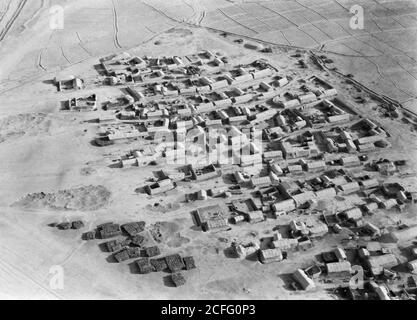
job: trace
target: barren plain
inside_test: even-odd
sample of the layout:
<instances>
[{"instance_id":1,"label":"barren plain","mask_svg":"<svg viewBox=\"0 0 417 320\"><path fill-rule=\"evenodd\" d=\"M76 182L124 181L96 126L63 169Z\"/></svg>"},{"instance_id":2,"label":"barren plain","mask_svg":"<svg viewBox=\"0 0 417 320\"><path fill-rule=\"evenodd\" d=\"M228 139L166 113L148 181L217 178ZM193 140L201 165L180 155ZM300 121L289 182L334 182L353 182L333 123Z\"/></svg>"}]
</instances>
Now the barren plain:
<instances>
[{"instance_id":1,"label":"barren plain","mask_svg":"<svg viewBox=\"0 0 417 320\"><path fill-rule=\"evenodd\" d=\"M390 135L391 149L383 149L369 156L369 161L384 158L407 159L407 165L395 176L409 192L417 192L417 143L417 60L416 48L417 6L415 1L355 0L289 0L285 1L165 0L0 0L0 268L0 298L49 299L336 299L332 285L321 284L311 291L292 291L289 277L296 269L308 267L318 254L338 247L342 236L332 234L306 252L295 252L291 258L277 264L260 264L257 260L230 258L228 251L233 240L267 236L271 233L269 222L243 225L228 231L203 232L195 226L191 212L198 206L216 204L220 201L214 197L200 204L184 201L184 195L204 189L216 189L224 182L222 177L202 182L179 183L175 189L160 195L151 196L137 191L156 171L168 168L163 162L149 168L114 168L114 159L138 146L140 142L98 147L93 142L100 130L100 125L90 120L108 116L108 112L100 109L88 112L61 112L58 106L61 101L96 93L99 104L122 94L120 88L101 85L96 67L102 57L126 51L136 56L184 56L207 50L220 53L240 63L266 58L274 67L291 75L300 74L307 78L314 74L325 78L365 116L378 122ZM179 289L170 285L168 273L139 274L131 262L115 263L101 247L99 241L84 241L81 233L109 221L120 222L146 221L149 242L159 246L165 254L176 253L194 256L197 268L186 273L187 284ZM368 89L402 104L399 118L386 117L380 105L345 79L348 73ZM416 211L413 203L404 213L382 211L368 219L379 227L397 226L399 221L411 225L416 223ZM83 91L57 91L52 79L73 75L86 81ZM363 31L349 28L350 6L360 4L365 14ZM50 29L51 9L54 5L64 8L64 29ZM65 273L63 289L50 289L52 266L62 266ZM58 230L53 224L75 220L83 220L86 230ZM309 59L310 54L323 55L332 60L325 70ZM272 48L271 52L248 49L239 43L240 39ZM350 96L362 95L367 102L358 105ZM304 58L309 68L300 71L296 62ZM288 224L292 217L280 220L279 224ZM345 201L354 203L358 199L346 197ZM391 249L401 255L400 249L396 246Z\"/></svg>"}]
</instances>

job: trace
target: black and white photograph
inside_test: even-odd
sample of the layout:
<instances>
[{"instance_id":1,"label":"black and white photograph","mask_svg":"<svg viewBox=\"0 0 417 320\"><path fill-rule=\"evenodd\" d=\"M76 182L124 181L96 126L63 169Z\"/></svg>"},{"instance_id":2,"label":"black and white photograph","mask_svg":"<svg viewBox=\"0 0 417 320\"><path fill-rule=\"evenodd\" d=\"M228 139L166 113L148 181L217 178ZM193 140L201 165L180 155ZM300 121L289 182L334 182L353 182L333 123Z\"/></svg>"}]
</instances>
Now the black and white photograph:
<instances>
[{"instance_id":1,"label":"black and white photograph","mask_svg":"<svg viewBox=\"0 0 417 320\"><path fill-rule=\"evenodd\" d=\"M0 300L99 300L162 301L155 311L162 319L233 316L254 318L264 310L255 301L417 300L417 0L0 0Z\"/></svg>"}]
</instances>

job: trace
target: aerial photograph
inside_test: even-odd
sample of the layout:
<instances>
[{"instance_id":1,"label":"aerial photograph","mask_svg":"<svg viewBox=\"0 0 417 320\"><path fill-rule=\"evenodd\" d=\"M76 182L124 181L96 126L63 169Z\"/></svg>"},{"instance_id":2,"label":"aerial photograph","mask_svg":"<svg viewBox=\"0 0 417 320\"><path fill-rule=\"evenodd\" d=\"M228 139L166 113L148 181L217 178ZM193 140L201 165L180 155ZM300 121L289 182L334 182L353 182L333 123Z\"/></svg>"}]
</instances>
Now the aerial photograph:
<instances>
[{"instance_id":1,"label":"aerial photograph","mask_svg":"<svg viewBox=\"0 0 417 320\"><path fill-rule=\"evenodd\" d=\"M0 300L249 300L416 300L417 292L417 0L0 0ZM170 307L165 313L183 312L190 317L199 310L175 310ZM234 309L235 314L252 312L249 304Z\"/></svg>"}]
</instances>

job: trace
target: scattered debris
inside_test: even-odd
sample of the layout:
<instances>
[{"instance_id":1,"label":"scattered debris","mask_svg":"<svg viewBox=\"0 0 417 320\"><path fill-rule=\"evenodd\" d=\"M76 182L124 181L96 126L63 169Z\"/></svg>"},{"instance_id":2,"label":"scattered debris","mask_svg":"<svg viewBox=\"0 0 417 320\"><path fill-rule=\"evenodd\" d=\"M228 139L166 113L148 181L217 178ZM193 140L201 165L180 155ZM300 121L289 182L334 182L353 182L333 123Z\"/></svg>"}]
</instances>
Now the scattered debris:
<instances>
[{"instance_id":1,"label":"scattered debris","mask_svg":"<svg viewBox=\"0 0 417 320\"><path fill-rule=\"evenodd\" d=\"M44 193L44 192L28 194L20 200L14 203L13 206L27 208L48 208L56 210L77 210L84 211L97 210L103 208L108 204L111 194L104 186L94 186L90 185L90 186L75 188L73 189L61 190L55 193Z\"/></svg>"}]
</instances>

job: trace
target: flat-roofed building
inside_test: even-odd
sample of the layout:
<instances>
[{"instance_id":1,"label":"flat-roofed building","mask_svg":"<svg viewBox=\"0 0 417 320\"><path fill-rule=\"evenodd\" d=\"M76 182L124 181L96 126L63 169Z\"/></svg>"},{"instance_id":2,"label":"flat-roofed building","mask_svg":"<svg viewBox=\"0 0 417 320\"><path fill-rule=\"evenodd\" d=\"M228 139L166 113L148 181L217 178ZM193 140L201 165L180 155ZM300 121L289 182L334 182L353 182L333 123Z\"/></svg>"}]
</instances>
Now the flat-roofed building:
<instances>
[{"instance_id":1,"label":"flat-roofed building","mask_svg":"<svg viewBox=\"0 0 417 320\"><path fill-rule=\"evenodd\" d=\"M296 250L296 249L298 245L298 241L297 239L289 238L283 238L275 240L274 239L273 244L274 248L281 249L279 250L285 251L292 250Z\"/></svg>"},{"instance_id":2,"label":"flat-roofed building","mask_svg":"<svg viewBox=\"0 0 417 320\"><path fill-rule=\"evenodd\" d=\"M398 265L398 261L395 255L393 254L384 254L386 255L374 256L370 256L367 261L367 263L369 267L374 275L378 275L382 273L384 268L391 268Z\"/></svg>"},{"instance_id":3,"label":"flat-roofed building","mask_svg":"<svg viewBox=\"0 0 417 320\"><path fill-rule=\"evenodd\" d=\"M287 168L289 172L289 173L294 174L299 174L303 172L302 166L300 165L289 165Z\"/></svg>"},{"instance_id":4,"label":"flat-roofed building","mask_svg":"<svg viewBox=\"0 0 417 320\"><path fill-rule=\"evenodd\" d=\"M391 235L394 241L397 242L405 242L416 238L417 236L417 226L414 226L400 230L391 232Z\"/></svg>"},{"instance_id":5,"label":"flat-roofed building","mask_svg":"<svg viewBox=\"0 0 417 320\"><path fill-rule=\"evenodd\" d=\"M175 188L175 186L171 179L164 179L149 185L145 186L145 191L150 195L160 194L167 191L171 190Z\"/></svg>"},{"instance_id":6,"label":"flat-roofed building","mask_svg":"<svg viewBox=\"0 0 417 320\"><path fill-rule=\"evenodd\" d=\"M340 159L343 166L356 166L361 164L360 160L359 160L358 156L346 156L348 157L343 157Z\"/></svg>"},{"instance_id":7,"label":"flat-roofed building","mask_svg":"<svg viewBox=\"0 0 417 320\"><path fill-rule=\"evenodd\" d=\"M355 181L356 182L350 182L339 186L343 194L349 194L360 191L360 187L359 183Z\"/></svg>"},{"instance_id":8,"label":"flat-roofed building","mask_svg":"<svg viewBox=\"0 0 417 320\"><path fill-rule=\"evenodd\" d=\"M327 89L323 91L323 97L327 97L325 98L331 97L339 95L338 94L337 90L334 88L330 88L332 89Z\"/></svg>"},{"instance_id":9,"label":"flat-roofed building","mask_svg":"<svg viewBox=\"0 0 417 320\"><path fill-rule=\"evenodd\" d=\"M252 223L256 223L264 221L265 219L263 212L261 210L257 210L255 211L251 211L247 212L247 217L249 222Z\"/></svg>"},{"instance_id":10,"label":"flat-roofed building","mask_svg":"<svg viewBox=\"0 0 417 320\"><path fill-rule=\"evenodd\" d=\"M275 150L273 151L267 151L262 154L263 158L266 160L273 159L278 160L282 160L283 158L283 154L281 150Z\"/></svg>"},{"instance_id":11,"label":"flat-roofed building","mask_svg":"<svg viewBox=\"0 0 417 320\"><path fill-rule=\"evenodd\" d=\"M219 117L223 120L225 120L229 119L229 117L227 113L223 110L219 110L217 113Z\"/></svg>"},{"instance_id":12,"label":"flat-roofed building","mask_svg":"<svg viewBox=\"0 0 417 320\"><path fill-rule=\"evenodd\" d=\"M251 81L254 79L251 74L242 74L244 75L240 75L234 78L234 83L241 83Z\"/></svg>"},{"instance_id":13,"label":"flat-roofed building","mask_svg":"<svg viewBox=\"0 0 417 320\"><path fill-rule=\"evenodd\" d=\"M304 104L316 101L317 99L316 95L313 93L309 93L302 95L298 96L298 99L301 104Z\"/></svg>"},{"instance_id":14,"label":"flat-roofed building","mask_svg":"<svg viewBox=\"0 0 417 320\"><path fill-rule=\"evenodd\" d=\"M293 100L285 101L281 102L282 107L290 109L291 108L295 108L299 106L300 106L300 101L296 99L291 99Z\"/></svg>"},{"instance_id":15,"label":"flat-roofed building","mask_svg":"<svg viewBox=\"0 0 417 320\"><path fill-rule=\"evenodd\" d=\"M252 73L254 79L258 79L267 77L271 75L273 73L271 69L267 68L266 69L260 70Z\"/></svg>"},{"instance_id":16,"label":"flat-roofed building","mask_svg":"<svg viewBox=\"0 0 417 320\"><path fill-rule=\"evenodd\" d=\"M312 226L308 228L311 239L312 238L322 237L327 234L329 230L327 225L323 223L317 223Z\"/></svg>"},{"instance_id":17,"label":"flat-roofed building","mask_svg":"<svg viewBox=\"0 0 417 320\"><path fill-rule=\"evenodd\" d=\"M359 182L361 186L363 189L367 189L379 187L379 183L377 179L373 178L375 179L370 179L361 181Z\"/></svg>"},{"instance_id":18,"label":"flat-roofed building","mask_svg":"<svg viewBox=\"0 0 417 320\"><path fill-rule=\"evenodd\" d=\"M205 121L205 125L208 126L222 126L222 120L220 119L206 119Z\"/></svg>"},{"instance_id":19,"label":"flat-roofed building","mask_svg":"<svg viewBox=\"0 0 417 320\"><path fill-rule=\"evenodd\" d=\"M370 202L370 203L364 205L363 208L365 212L372 213L376 211L379 207L378 203L374 202Z\"/></svg>"},{"instance_id":20,"label":"flat-roofed building","mask_svg":"<svg viewBox=\"0 0 417 320\"><path fill-rule=\"evenodd\" d=\"M259 250L259 258L260 262L265 264L266 263L279 262L283 260L283 258L282 251L279 249L266 249L264 250Z\"/></svg>"},{"instance_id":21,"label":"flat-roofed building","mask_svg":"<svg viewBox=\"0 0 417 320\"><path fill-rule=\"evenodd\" d=\"M358 151L361 152L370 152L375 150L376 148L374 144L373 143L369 143L367 144L363 144L358 146Z\"/></svg>"},{"instance_id":22,"label":"flat-roofed building","mask_svg":"<svg viewBox=\"0 0 417 320\"><path fill-rule=\"evenodd\" d=\"M316 287L314 281L306 275L306 274L303 270L299 269L298 269L293 273L293 277L301 287L304 290L308 290L313 289Z\"/></svg>"},{"instance_id":23,"label":"flat-roofed building","mask_svg":"<svg viewBox=\"0 0 417 320\"><path fill-rule=\"evenodd\" d=\"M307 191L294 195L292 195L292 199L294 200L297 207L300 206L309 201L315 199L315 193L312 191Z\"/></svg>"},{"instance_id":24,"label":"flat-roofed building","mask_svg":"<svg viewBox=\"0 0 417 320\"><path fill-rule=\"evenodd\" d=\"M234 103L238 104L243 103L245 103L251 101L253 99L253 95L251 94L243 94L245 95L238 96L233 98Z\"/></svg>"},{"instance_id":25,"label":"flat-roofed building","mask_svg":"<svg viewBox=\"0 0 417 320\"><path fill-rule=\"evenodd\" d=\"M373 135L375 136L370 136L364 137L357 139L357 143L360 145L364 145L367 144L372 143L372 144L379 141L384 140L384 138L378 135Z\"/></svg>"},{"instance_id":26,"label":"flat-roofed building","mask_svg":"<svg viewBox=\"0 0 417 320\"><path fill-rule=\"evenodd\" d=\"M415 272L417 269L417 260L414 260L407 262L407 266L408 268L411 272Z\"/></svg>"},{"instance_id":27,"label":"flat-roofed building","mask_svg":"<svg viewBox=\"0 0 417 320\"><path fill-rule=\"evenodd\" d=\"M347 260L347 256L345 250L341 248L337 247L334 251L339 262L345 261Z\"/></svg>"},{"instance_id":28,"label":"flat-roofed building","mask_svg":"<svg viewBox=\"0 0 417 320\"><path fill-rule=\"evenodd\" d=\"M261 187L270 186L271 184L271 180L269 176L265 176L265 177L252 178L250 182L253 188L254 187Z\"/></svg>"},{"instance_id":29,"label":"flat-roofed building","mask_svg":"<svg viewBox=\"0 0 417 320\"><path fill-rule=\"evenodd\" d=\"M283 211L288 212L293 210L296 209L295 201L292 199L287 199L285 200L273 203L271 206L274 212L278 212Z\"/></svg>"},{"instance_id":30,"label":"flat-roofed building","mask_svg":"<svg viewBox=\"0 0 417 320\"><path fill-rule=\"evenodd\" d=\"M256 114L256 119L259 121L264 121L270 119L276 115L277 111L273 109L270 109Z\"/></svg>"},{"instance_id":31,"label":"flat-roofed building","mask_svg":"<svg viewBox=\"0 0 417 320\"><path fill-rule=\"evenodd\" d=\"M227 80L219 80L221 81L217 81L210 84L210 86L211 90L215 90L224 88L228 86L229 84Z\"/></svg>"},{"instance_id":32,"label":"flat-roofed building","mask_svg":"<svg viewBox=\"0 0 417 320\"><path fill-rule=\"evenodd\" d=\"M391 300L391 299L388 294L388 292L386 288L380 285L375 288L375 292L380 300Z\"/></svg>"},{"instance_id":33,"label":"flat-roofed building","mask_svg":"<svg viewBox=\"0 0 417 320\"><path fill-rule=\"evenodd\" d=\"M308 171L310 172L321 171L326 170L327 167L325 162L323 161L314 161L312 162L308 162L306 166Z\"/></svg>"},{"instance_id":34,"label":"flat-roofed building","mask_svg":"<svg viewBox=\"0 0 417 320\"><path fill-rule=\"evenodd\" d=\"M289 83L288 79L285 77L278 79L275 81L278 86L280 87L284 86Z\"/></svg>"},{"instance_id":35,"label":"flat-roofed building","mask_svg":"<svg viewBox=\"0 0 417 320\"><path fill-rule=\"evenodd\" d=\"M326 266L327 275L331 277L350 277L351 273L351 266L350 262L346 261L340 261L342 262L337 262L327 263Z\"/></svg>"},{"instance_id":36,"label":"flat-roofed building","mask_svg":"<svg viewBox=\"0 0 417 320\"><path fill-rule=\"evenodd\" d=\"M264 90L267 91L269 91L273 89L273 87L269 84L263 81L261 83L260 81L259 87Z\"/></svg>"},{"instance_id":37,"label":"flat-roofed building","mask_svg":"<svg viewBox=\"0 0 417 320\"><path fill-rule=\"evenodd\" d=\"M275 174L279 176L283 175L283 171L281 167L276 163L275 163L271 165L271 171L275 173Z\"/></svg>"},{"instance_id":38,"label":"flat-roofed building","mask_svg":"<svg viewBox=\"0 0 417 320\"><path fill-rule=\"evenodd\" d=\"M391 209L396 206L398 205L398 203L396 199L390 198L392 199L389 199L385 201L383 201L380 205L382 208L387 210Z\"/></svg>"},{"instance_id":39,"label":"flat-roofed building","mask_svg":"<svg viewBox=\"0 0 417 320\"><path fill-rule=\"evenodd\" d=\"M211 103L206 103L200 104L196 106L196 113L205 113L213 111L217 109L217 106L214 105L213 102L209 102Z\"/></svg>"},{"instance_id":40,"label":"flat-roofed building","mask_svg":"<svg viewBox=\"0 0 417 320\"><path fill-rule=\"evenodd\" d=\"M363 217L362 212L359 208L355 207L350 209L349 209L343 212L342 214L346 219L351 220L358 220L362 218Z\"/></svg>"},{"instance_id":41,"label":"flat-roofed building","mask_svg":"<svg viewBox=\"0 0 417 320\"><path fill-rule=\"evenodd\" d=\"M350 115L346 113L343 114L330 116L326 119L331 123L344 122L346 122L350 120Z\"/></svg>"},{"instance_id":42,"label":"flat-roofed building","mask_svg":"<svg viewBox=\"0 0 417 320\"><path fill-rule=\"evenodd\" d=\"M214 105L219 108L226 108L232 106L233 103L231 99L222 99L224 100L220 100L214 101Z\"/></svg>"}]
</instances>

